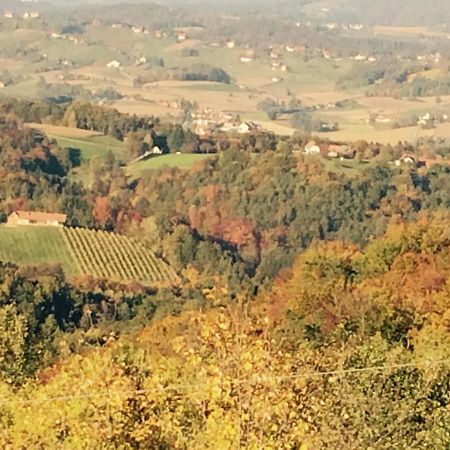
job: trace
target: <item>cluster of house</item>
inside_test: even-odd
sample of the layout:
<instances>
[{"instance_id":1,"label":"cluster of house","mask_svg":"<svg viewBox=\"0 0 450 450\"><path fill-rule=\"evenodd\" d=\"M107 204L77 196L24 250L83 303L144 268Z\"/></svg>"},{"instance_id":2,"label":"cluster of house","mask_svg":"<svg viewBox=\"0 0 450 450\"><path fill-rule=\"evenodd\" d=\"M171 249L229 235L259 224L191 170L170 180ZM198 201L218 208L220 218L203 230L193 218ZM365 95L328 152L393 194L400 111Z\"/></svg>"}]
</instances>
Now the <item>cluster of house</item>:
<instances>
[{"instance_id":1,"label":"cluster of house","mask_svg":"<svg viewBox=\"0 0 450 450\"><path fill-rule=\"evenodd\" d=\"M355 61L358 62L368 62L372 63L377 62L377 58L376 57L372 55L368 56L363 54L357 54L355 55L350 57L350 59Z\"/></svg>"},{"instance_id":2,"label":"cluster of house","mask_svg":"<svg viewBox=\"0 0 450 450\"><path fill-rule=\"evenodd\" d=\"M106 64L106 67L110 69L119 69L121 66L122 65L120 61L116 60L112 60Z\"/></svg>"},{"instance_id":3,"label":"cluster of house","mask_svg":"<svg viewBox=\"0 0 450 450\"><path fill-rule=\"evenodd\" d=\"M339 24L334 22L330 22L323 25L329 30L335 30L340 29L346 31L361 31L364 29L364 25L359 23L349 24Z\"/></svg>"},{"instance_id":4,"label":"cluster of house","mask_svg":"<svg viewBox=\"0 0 450 450\"><path fill-rule=\"evenodd\" d=\"M20 210L12 212L8 217L7 222L7 226L28 226L32 225L43 226L63 226L67 219L67 215L58 213L52 213L36 211L25 211Z\"/></svg>"},{"instance_id":5,"label":"cluster of house","mask_svg":"<svg viewBox=\"0 0 450 450\"><path fill-rule=\"evenodd\" d=\"M31 19L37 19L41 17L41 13L34 11L26 11L21 15L17 14L17 15L12 11L4 11L4 18L11 19L16 18L14 17L21 18L22 18L26 20Z\"/></svg>"},{"instance_id":6,"label":"cluster of house","mask_svg":"<svg viewBox=\"0 0 450 450\"><path fill-rule=\"evenodd\" d=\"M425 167L427 162L417 159L416 155L415 155L411 153L404 153L406 154L402 155L399 159L394 161L395 166L409 165L419 167Z\"/></svg>"},{"instance_id":7,"label":"cluster of house","mask_svg":"<svg viewBox=\"0 0 450 450\"><path fill-rule=\"evenodd\" d=\"M326 158L334 159L338 158L342 161L348 159L354 159L356 155L356 151L350 145L342 144L334 144L326 143L319 145L316 141L312 140L305 145L303 152L306 155L321 155ZM416 155L410 152L407 152L398 159L392 162L397 166L410 165L417 167L423 167L426 165L425 161L419 160Z\"/></svg>"},{"instance_id":8,"label":"cluster of house","mask_svg":"<svg viewBox=\"0 0 450 450\"><path fill-rule=\"evenodd\" d=\"M436 115L432 114L428 112L419 117L418 122L417 120L417 125L425 128L429 127L433 127L440 123L448 122L449 118L448 114Z\"/></svg>"},{"instance_id":9,"label":"cluster of house","mask_svg":"<svg viewBox=\"0 0 450 450\"><path fill-rule=\"evenodd\" d=\"M52 39L58 39L67 40L77 45L84 43L84 41L81 36L69 35L53 32L50 35L51 40Z\"/></svg>"},{"instance_id":10,"label":"cluster of house","mask_svg":"<svg viewBox=\"0 0 450 450\"><path fill-rule=\"evenodd\" d=\"M207 137L214 133L219 131L229 133L248 134L261 131L261 126L249 121L242 122L239 117L239 116L231 112L221 112L215 113L210 108L206 108L202 111L192 112L191 116L195 134L201 137Z\"/></svg>"},{"instance_id":11,"label":"cluster of house","mask_svg":"<svg viewBox=\"0 0 450 450\"><path fill-rule=\"evenodd\" d=\"M331 159L340 158L341 160L346 159L354 159L356 155L356 150L352 149L351 146L343 144L333 144L327 143L319 145L316 141L312 140L305 145L304 150L304 154L309 155L322 155L328 158L333 158Z\"/></svg>"}]
</instances>

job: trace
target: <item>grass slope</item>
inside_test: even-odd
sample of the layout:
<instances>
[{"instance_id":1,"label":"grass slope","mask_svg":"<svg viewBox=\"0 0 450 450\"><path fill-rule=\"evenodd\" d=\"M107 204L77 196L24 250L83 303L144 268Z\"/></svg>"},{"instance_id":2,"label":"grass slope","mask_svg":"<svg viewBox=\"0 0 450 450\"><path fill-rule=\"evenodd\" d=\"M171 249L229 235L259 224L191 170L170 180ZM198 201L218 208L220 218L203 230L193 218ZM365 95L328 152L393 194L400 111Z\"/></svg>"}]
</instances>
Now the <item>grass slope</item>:
<instances>
[{"instance_id":1,"label":"grass slope","mask_svg":"<svg viewBox=\"0 0 450 450\"><path fill-rule=\"evenodd\" d=\"M51 136L55 138L59 146L63 148L75 148L80 150L82 159L84 161L88 161L93 158L98 156L99 157L105 158L110 150L118 160L123 161L125 158L125 152L123 143L113 138L106 136L94 136L86 138L76 139L63 137Z\"/></svg>"},{"instance_id":2,"label":"grass slope","mask_svg":"<svg viewBox=\"0 0 450 450\"><path fill-rule=\"evenodd\" d=\"M89 275L99 278L121 282L138 281L144 284L153 285L158 285L177 281L177 275L166 263L158 258L141 243L116 234L83 229L29 226L17 227L0 225L0 260L21 265L60 265L67 275Z\"/></svg>"},{"instance_id":3,"label":"grass slope","mask_svg":"<svg viewBox=\"0 0 450 450\"><path fill-rule=\"evenodd\" d=\"M133 178L140 178L148 171L158 169L164 167L175 167L181 169L187 169L191 167L196 163L204 160L213 155L201 154L169 154L148 159L148 160L132 164L127 167L127 174Z\"/></svg>"},{"instance_id":4,"label":"grass slope","mask_svg":"<svg viewBox=\"0 0 450 450\"><path fill-rule=\"evenodd\" d=\"M77 264L73 258L64 240L60 229L52 227L9 227L3 224L0 228L0 259L4 261L11 262L20 265L29 265L60 264L66 273L73 275L81 274Z\"/></svg>"}]
</instances>

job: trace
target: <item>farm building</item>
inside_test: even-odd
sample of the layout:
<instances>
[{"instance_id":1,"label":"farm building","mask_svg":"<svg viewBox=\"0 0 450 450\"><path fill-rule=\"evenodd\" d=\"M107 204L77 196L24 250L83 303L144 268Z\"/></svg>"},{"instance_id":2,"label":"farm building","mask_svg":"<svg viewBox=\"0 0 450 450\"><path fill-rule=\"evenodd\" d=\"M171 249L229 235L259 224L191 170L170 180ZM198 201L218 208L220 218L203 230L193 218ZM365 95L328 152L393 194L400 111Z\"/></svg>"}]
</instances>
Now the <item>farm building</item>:
<instances>
[{"instance_id":1,"label":"farm building","mask_svg":"<svg viewBox=\"0 0 450 450\"><path fill-rule=\"evenodd\" d=\"M113 60L106 64L106 68L117 69L121 67L121 63L120 62L116 60Z\"/></svg>"},{"instance_id":2,"label":"farm building","mask_svg":"<svg viewBox=\"0 0 450 450\"><path fill-rule=\"evenodd\" d=\"M347 145L339 145L331 144L328 148L328 152L327 157L331 158L354 159L356 155L356 151Z\"/></svg>"},{"instance_id":3,"label":"farm building","mask_svg":"<svg viewBox=\"0 0 450 450\"><path fill-rule=\"evenodd\" d=\"M417 167L425 167L427 162L418 160L414 154L410 154L408 153L403 155L399 159L395 161L395 165L398 166L405 165L409 165Z\"/></svg>"},{"instance_id":4,"label":"farm building","mask_svg":"<svg viewBox=\"0 0 450 450\"><path fill-rule=\"evenodd\" d=\"M311 141L307 143L304 149L304 153L310 155L315 155L320 154L320 150L321 150L318 144L314 141Z\"/></svg>"},{"instance_id":5,"label":"farm building","mask_svg":"<svg viewBox=\"0 0 450 450\"><path fill-rule=\"evenodd\" d=\"M243 122L238 128L238 133L241 134L247 134L256 131L260 131L260 127L256 124L252 122Z\"/></svg>"},{"instance_id":6,"label":"farm building","mask_svg":"<svg viewBox=\"0 0 450 450\"><path fill-rule=\"evenodd\" d=\"M24 225L54 226L63 226L66 221L67 217L65 214L54 213L50 213L34 211L15 211L10 214L7 221L7 225L13 226Z\"/></svg>"}]
</instances>

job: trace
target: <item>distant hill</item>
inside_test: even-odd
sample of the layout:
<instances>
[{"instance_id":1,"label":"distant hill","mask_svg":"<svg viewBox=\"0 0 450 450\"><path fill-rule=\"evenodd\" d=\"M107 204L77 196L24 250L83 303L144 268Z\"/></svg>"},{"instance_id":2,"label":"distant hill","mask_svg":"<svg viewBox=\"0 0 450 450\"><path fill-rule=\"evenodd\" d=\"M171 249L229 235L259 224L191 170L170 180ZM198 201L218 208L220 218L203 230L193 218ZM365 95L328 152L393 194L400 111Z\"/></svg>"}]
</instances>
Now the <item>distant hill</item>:
<instances>
[{"instance_id":1,"label":"distant hill","mask_svg":"<svg viewBox=\"0 0 450 450\"><path fill-rule=\"evenodd\" d=\"M369 25L418 25L427 26L437 24L444 24L448 22L450 18L450 12L448 0L379 0L375 1L371 0L313 0L304 5L303 3L303 11L309 16L314 16L322 18L332 22L336 21L349 22L357 22Z\"/></svg>"},{"instance_id":2,"label":"distant hill","mask_svg":"<svg viewBox=\"0 0 450 450\"><path fill-rule=\"evenodd\" d=\"M174 271L163 261L158 258L141 243L117 234L79 228L27 227L10 227L3 225L0 229L0 260L25 265L60 264L67 275L89 275L99 278L122 282L136 281L153 286L175 282L177 277Z\"/></svg>"}]
</instances>

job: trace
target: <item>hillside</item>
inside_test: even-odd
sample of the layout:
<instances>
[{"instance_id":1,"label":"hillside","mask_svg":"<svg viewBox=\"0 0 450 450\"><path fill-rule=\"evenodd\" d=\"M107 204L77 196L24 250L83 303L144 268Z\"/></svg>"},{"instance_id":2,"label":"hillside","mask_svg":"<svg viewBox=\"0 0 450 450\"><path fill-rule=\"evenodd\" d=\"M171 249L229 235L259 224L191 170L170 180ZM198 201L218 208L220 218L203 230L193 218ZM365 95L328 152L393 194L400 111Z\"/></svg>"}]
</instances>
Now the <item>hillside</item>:
<instances>
[{"instance_id":1,"label":"hillside","mask_svg":"<svg viewBox=\"0 0 450 450\"><path fill-rule=\"evenodd\" d=\"M134 280L150 285L176 281L176 276L174 272L167 264L160 260L141 243L116 234L79 228L23 227L14 227L0 226L0 260L11 262L22 265L60 264L67 275L86 275L118 281L129 281Z\"/></svg>"}]
</instances>

